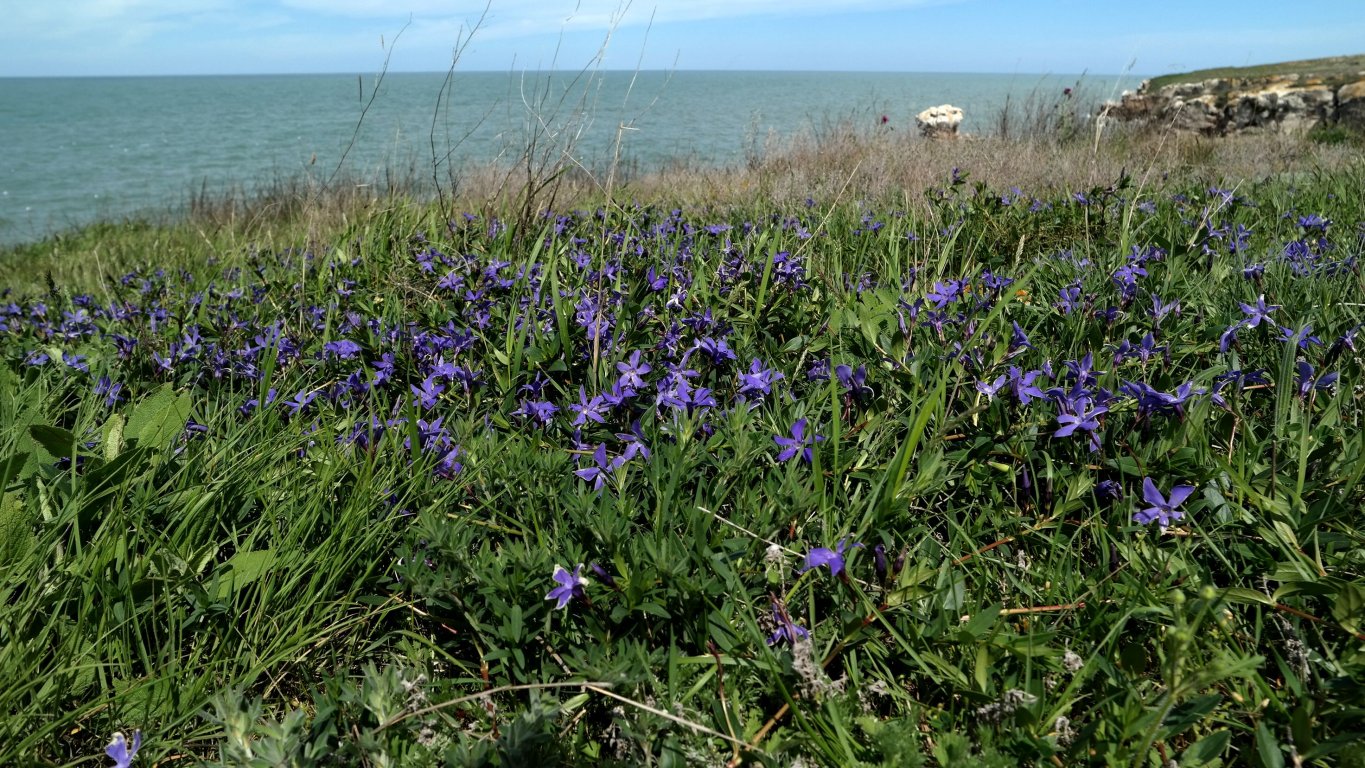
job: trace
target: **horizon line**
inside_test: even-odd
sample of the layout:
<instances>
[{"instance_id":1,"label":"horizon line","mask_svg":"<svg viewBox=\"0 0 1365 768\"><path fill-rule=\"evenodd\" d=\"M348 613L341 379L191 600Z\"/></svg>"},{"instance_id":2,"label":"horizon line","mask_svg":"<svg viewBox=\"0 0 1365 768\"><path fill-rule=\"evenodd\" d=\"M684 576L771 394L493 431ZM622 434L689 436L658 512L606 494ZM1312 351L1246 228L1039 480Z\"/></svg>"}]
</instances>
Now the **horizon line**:
<instances>
[{"instance_id":1,"label":"horizon line","mask_svg":"<svg viewBox=\"0 0 1365 768\"><path fill-rule=\"evenodd\" d=\"M975 70L886 70L822 69L703 68L611 69L570 68L548 69L471 69L455 69L456 74L580 74L587 72L606 74L660 73L667 74L692 73L823 74L872 75L990 75L1007 77L1147 78L1161 76L1152 73L1048 72L1010 72ZM135 73L0 75L1 80L155 78L267 77L296 77L404 75L446 75L450 70L390 70L381 72L343 71L279 72Z\"/></svg>"}]
</instances>

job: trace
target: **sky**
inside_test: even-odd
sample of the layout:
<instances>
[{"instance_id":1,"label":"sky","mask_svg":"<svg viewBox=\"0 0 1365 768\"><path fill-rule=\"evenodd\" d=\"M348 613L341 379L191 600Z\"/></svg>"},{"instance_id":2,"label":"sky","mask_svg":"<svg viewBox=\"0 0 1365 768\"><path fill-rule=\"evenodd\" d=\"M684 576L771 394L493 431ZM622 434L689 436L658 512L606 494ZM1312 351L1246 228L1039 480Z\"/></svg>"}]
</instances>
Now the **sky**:
<instances>
[{"instance_id":1,"label":"sky","mask_svg":"<svg viewBox=\"0 0 1365 768\"><path fill-rule=\"evenodd\" d=\"M459 71L536 71L553 69L794 70L1146 75L1365 52L1365 4L1358 0L1146 0L703 0L141 0L0 0L0 76L184 75L298 73L375 73L387 66L389 71L446 71L457 57Z\"/></svg>"}]
</instances>

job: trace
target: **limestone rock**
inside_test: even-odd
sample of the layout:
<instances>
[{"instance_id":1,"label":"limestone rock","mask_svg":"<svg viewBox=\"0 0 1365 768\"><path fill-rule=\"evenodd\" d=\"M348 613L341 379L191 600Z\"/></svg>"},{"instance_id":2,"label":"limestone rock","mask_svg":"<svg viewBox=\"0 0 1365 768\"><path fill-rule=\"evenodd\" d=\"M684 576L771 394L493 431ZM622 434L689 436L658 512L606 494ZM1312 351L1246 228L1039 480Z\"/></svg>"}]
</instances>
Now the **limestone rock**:
<instances>
[{"instance_id":1,"label":"limestone rock","mask_svg":"<svg viewBox=\"0 0 1365 768\"><path fill-rule=\"evenodd\" d=\"M1213 96L1201 96L1186 99L1177 97L1168 102L1161 114L1162 122L1180 131L1207 133L1217 132L1221 117L1221 111L1217 107Z\"/></svg>"},{"instance_id":2,"label":"limestone rock","mask_svg":"<svg viewBox=\"0 0 1365 768\"><path fill-rule=\"evenodd\" d=\"M1339 123L1358 130L1365 130L1365 79L1342 86L1337 92L1337 105L1335 118Z\"/></svg>"},{"instance_id":3,"label":"limestone rock","mask_svg":"<svg viewBox=\"0 0 1365 768\"><path fill-rule=\"evenodd\" d=\"M916 116L916 123L922 135L927 138L956 138L964 115L963 110L948 104L927 108Z\"/></svg>"},{"instance_id":4,"label":"limestone rock","mask_svg":"<svg viewBox=\"0 0 1365 768\"><path fill-rule=\"evenodd\" d=\"M1253 78L1215 78L1198 82L1174 84L1153 90L1149 81L1144 82L1136 93L1124 93L1118 102L1106 105L1106 114L1121 120L1146 122L1207 135L1224 135L1241 132L1302 133L1316 126L1342 120L1353 125L1365 126L1365 80L1335 88L1318 77L1294 74Z\"/></svg>"}]
</instances>

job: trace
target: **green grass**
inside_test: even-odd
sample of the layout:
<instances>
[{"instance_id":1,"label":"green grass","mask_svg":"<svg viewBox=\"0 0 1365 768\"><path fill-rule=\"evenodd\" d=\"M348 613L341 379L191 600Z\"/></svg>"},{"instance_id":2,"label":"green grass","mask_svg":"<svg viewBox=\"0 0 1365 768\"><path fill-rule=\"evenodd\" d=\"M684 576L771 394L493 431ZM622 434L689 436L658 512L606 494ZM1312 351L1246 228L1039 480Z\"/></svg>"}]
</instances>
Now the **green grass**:
<instances>
[{"instance_id":1,"label":"green grass","mask_svg":"<svg viewBox=\"0 0 1365 768\"><path fill-rule=\"evenodd\" d=\"M1359 338L1365 171L1358 167L1286 182L1134 188L1130 179L1072 194L1006 192L947 178L915 209L874 201L670 211L670 205L567 209L519 226L398 200L328 231L283 227L251 237L184 226L95 228L3 257L0 415L0 763L94 765L114 731L144 734L137 765L970 765L1065 764L1328 765L1360 760L1365 477ZM653 368L637 396L573 425L574 406L611 390L637 350ZM1164 495L1181 483L1195 489L1168 528L1134 522L1148 477ZM1059 404L1079 385L1099 414L1095 451L1085 430L1059 437ZM1034 402L981 391L1013 366L1040 373ZM561 611L547 598L556 568L583 565L588 582ZM1261 295L1280 308L1222 352L1219 339ZM812 462L778 456L797 419L805 419ZM810 552L843 543L846 571L801 567ZM686 356L688 389L660 384ZM1156 351L1113 359L1151 333ZM431 377L445 389L427 401L413 389ZM1066 379L1091 353L1095 379ZM560 408L545 425L534 418L537 401ZM122 386L113 400L95 389L102 376ZM1169 397L1139 401L1136 381ZM63 261L98 246L103 260ZM1181 308L1154 318L1156 300Z\"/></svg>"},{"instance_id":2,"label":"green grass","mask_svg":"<svg viewBox=\"0 0 1365 768\"><path fill-rule=\"evenodd\" d=\"M1155 91L1165 86L1183 83L1199 82L1210 79L1250 79L1296 75L1306 77L1320 78L1326 85L1337 86L1365 78L1365 54L1348 56L1341 56L1238 67L1221 67L1159 76L1151 79L1150 90Z\"/></svg>"}]
</instances>

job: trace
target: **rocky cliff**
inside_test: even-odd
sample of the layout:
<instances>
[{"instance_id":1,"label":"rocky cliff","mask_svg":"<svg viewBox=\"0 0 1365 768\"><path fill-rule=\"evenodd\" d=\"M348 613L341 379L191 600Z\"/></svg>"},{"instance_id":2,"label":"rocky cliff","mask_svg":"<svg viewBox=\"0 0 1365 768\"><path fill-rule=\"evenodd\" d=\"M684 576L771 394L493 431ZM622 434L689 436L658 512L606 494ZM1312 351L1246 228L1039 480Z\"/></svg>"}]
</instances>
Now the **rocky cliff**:
<instances>
[{"instance_id":1,"label":"rocky cliff","mask_svg":"<svg viewBox=\"0 0 1365 768\"><path fill-rule=\"evenodd\" d=\"M1308 74L1277 75L1247 78L1229 77L1170 84L1153 89L1149 79L1135 92L1125 92L1120 101L1106 104L1108 116L1127 121L1141 121L1207 135L1224 135L1241 132L1302 132L1319 125L1342 124L1365 131L1365 71L1355 73L1356 79L1345 82L1339 77L1330 78Z\"/></svg>"}]
</instances>

